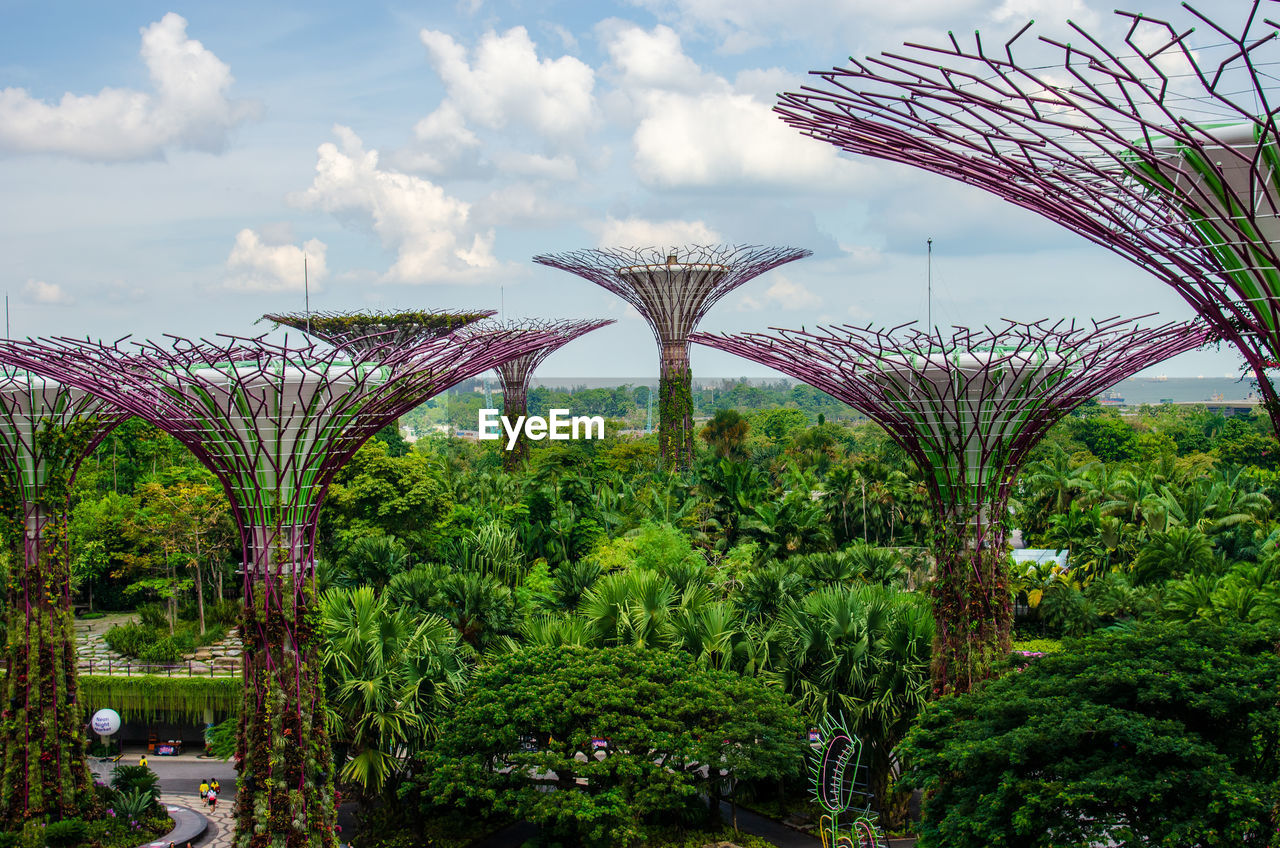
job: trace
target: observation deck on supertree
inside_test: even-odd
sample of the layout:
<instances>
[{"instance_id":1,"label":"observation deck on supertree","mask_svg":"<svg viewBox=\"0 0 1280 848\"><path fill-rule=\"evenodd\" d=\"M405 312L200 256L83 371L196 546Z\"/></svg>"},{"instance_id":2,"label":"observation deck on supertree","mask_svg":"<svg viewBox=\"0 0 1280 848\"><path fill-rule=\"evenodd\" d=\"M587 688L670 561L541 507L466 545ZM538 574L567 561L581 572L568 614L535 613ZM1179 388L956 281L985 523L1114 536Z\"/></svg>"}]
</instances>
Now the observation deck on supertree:
<instances>
[{"instance_id":1,"label":"observation deck on supertree","mask_svg":"<svg viewBox=\"0 0 1280 848\"><path fill-rule=\"evenodd\" d=\"M625 248L582 250L534 257L534 262L578 275L623 298L643 316L653 332L660 351L659 406L659 453L668 466L687 467L694 458L694 437L689 337L712 306L728 293L748 281L776 267L812 255L810 250L780 247L732 246L723 245L633 249Z\"/></svg>"},{"instance_id":2,"label":"observation deck on supertree","mask_svg":"<svg viewBox=\"0 0 1280 848\"><path fill-rule=\"evenodd\" d=\"M539 319L525 319L498 325L508 330L545 333L556 338L556 342L547 344L538 350L507 360L496 368L503 391L503 415L513 420L518 416L527 416L529 383L534 372L551 354L581 336L615 322L611 319L551 321ZM516 469L529 457L529 445L522 429L512 449L503 452L503 467L509 471Z\"/></svg>"},{"instance_id":3,"label":"observation deck on supertree","mask_svg":"<svg viewBox=\"0 0 1280 848\"><path fill-rule=\"evenodd\" d=\"M0 369L0 496L4 501L0 514L11 565L6 588L8 628L4 709L0 711L0 758L6 766L0 785L0 820L18 828L29 818L56 820L80 817L93 794L91 775L84 758L83 707L78 700L77 662L72 619L69 554L66 535L68 500L74 476L81 462L123 418L123 414L91 395L22 370Z\"/></svg>"},{"instance_id":4,"label":"observation deck on supertree","mask_svg":"<svg viewBox=\"0 0 1280 848\"><path fill-rule=\"evenodd\" d=\"M0 360L86 391L152 423L189 448L224 483L241 536L245 566L244 698L237 757L241 780L236 802L236 844L258 848L281 844L294 848L332 848L335 844L333 763L324 723L319 660L313 634L314 538L320 505L333 476L357 449L384 425L448 387L555 340L536 332L480 331L468 328L405 345L346 340L341 348L270 343L261 338L224 337L217 342L171 339L168 345L142 341L129 347L75 339L0 340Z\"/></svg>"},{"instance_id":5,"label":"observation deck on supertree","mask_svg":"<svg viewBox=\"0 0 1280 848\"><path fill-rule=\"evenodd\" d=\"M291 327L323 340L334 347L353 353L372 347L413 344L450 333L496 314L495 309L463 312L448 310L418 310L410 311L325 312L303 312L264 314L261 319L271 321L277 325Z\"/></svg>"},{"instance_id":6,"label":"observation deck on supertree","mask_svg":"<svg viewBox=\"0 0 1280 848\"><path fill-rule=\"evenodd\" d=\"M1210 333L1202 324L1174 323L1143 329L1131 320L1112 319L1081 327L1069 322L1006 323L997 329L956 329L950 337L906 327L883 330L845 325L798 331L775 329L767 333L693 334L692 341L742 356L800 380L848 404L883 427L919 466L938 516L933 532L937 571L931 590L937 624L933 658L934 689L939 692L964 692L991 673L992 664L1009 650L1011 611L1005 562L1009 496L1021 464L1049 427L1080 404L1141 369L1204 344Z\"/></svg>"},{"instance_id":7,"label":"observation deck on supertree","mask_svg":"<svg viewBox=\"0 0 1280 848\"><path fill-rule=\"evenodd\" d=\"M1070 21L1071 40L1031 35L1031 21L1004 43L985 44L978 33L931 46L916 44L813 74L822 82L781 96L775 110L799 132L855 153L911 165L977 187L1057 223L1137 264L1173 287L1224 339L1236 345L1254 374L1274 428L1280 433L1280 401L1266 370L1280 365L1280 142L1272 67L1280 58L1277 24L1264 16L1256 0L1238 24L1221 25L1185 3L1182 23L1121 11L1123 42L1109 45Z\"/></svg>"}]
</instances>

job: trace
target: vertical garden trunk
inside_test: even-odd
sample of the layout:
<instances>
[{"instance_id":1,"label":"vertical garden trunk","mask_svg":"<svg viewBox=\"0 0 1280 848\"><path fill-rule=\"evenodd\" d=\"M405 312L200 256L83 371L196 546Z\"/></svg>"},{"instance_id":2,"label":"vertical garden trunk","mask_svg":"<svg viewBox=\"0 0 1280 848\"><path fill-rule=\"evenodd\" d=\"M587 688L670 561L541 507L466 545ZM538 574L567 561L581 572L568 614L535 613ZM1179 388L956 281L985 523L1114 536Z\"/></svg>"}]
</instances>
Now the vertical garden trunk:
<instances>
[{"instance_id":1,"label":"vertical garden trunk","mask_svg":"<svg viewBox=\"0 0 1280 848\"><path fill-rule=\"evenodd\" d=\"M527 402L528 374L525 374L522 380L503 380L503 415L514 423L520 417L527 416L528 412ZM510 472L518 469L528 460L530 449L522 427L513 448L503 452L503 469ZM505 432L502 443L505 449Z\"/></svg>"},{"instance_id":2,"label":"vertical garden trunk","mask_svg":"<svg viewBox=\"0 0 1280 848\"><path fill-rule=\"evenodd\" d=\"M0 781L0 817L8 827L20 827L25 820L46 818L52 821L82 816L90 810L94 798L90 774L84 758L83 718L77 696L76 661L69 586L69 571L65 518L60 511L29 503L6 508L10 534L6 657L8 665L4 705L0 715L0 742L3 746L3 777Z\"/></svg>"},{"instance_id":3,"label":"vertical garden trunk","mask_svg":"<svg viewBox=\"0 0 1280 848\"><path fill-rule=\"evenodd\" d=\"M936 625L932 661L933 691L939 695L963 693L992 676L999 660L1007 657L1011 644L1012 615L1004 527L998 522L987 523L986 516L1004 515L1004 502L986 509L963 507L955 509L936 529L935 552L937 559L937 572L931 590Z\"/></svg>"},{"instance_id":4,"label":"vertical garden trunk","mask_svg":"<svg viewBox=\"0 0 1280 848\"><path fill-rule=\"evenodd\" d=\"M688 342L684 340L679 342L665 342L661 349L659 392L659 451L665 467L672 469L686 469L692 464L694 451L693 414L691 393L692 387Z\"/></svg>"},{"instance_id":5,"label":"vertical garden trunk","mask_svg":"<svg viewBox=\"0 0 1280 848\"><path fill-rule=\"evenodd\" d=\"M247 531L244 594L244 696L237 753L239 780L236 802L236 848L335 848L335 807L332 754L324 722L324 710L313 608L314 566L311 543L314 526L254 527Z\"/></svg>"}]
</instances>

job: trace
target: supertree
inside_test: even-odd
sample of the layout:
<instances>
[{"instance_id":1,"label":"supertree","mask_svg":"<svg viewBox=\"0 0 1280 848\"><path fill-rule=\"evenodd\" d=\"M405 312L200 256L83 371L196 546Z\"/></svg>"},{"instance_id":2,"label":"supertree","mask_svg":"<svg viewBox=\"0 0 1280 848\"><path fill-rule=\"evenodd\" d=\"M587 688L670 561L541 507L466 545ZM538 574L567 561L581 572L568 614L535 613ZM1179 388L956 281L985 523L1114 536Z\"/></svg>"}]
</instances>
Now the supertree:
<instances>
[{"instance_id":1,"label":"supertree","mask_svg":"<svg viewBox=\"0 0 1280 848\"><path fill-rule=\"evenodd\" d=\"M613 323L613 319L603 320L581 320L549 321L538 319L526 319L503 325L511 330L544 333L559 340L529 353L508 360L496 368L503 390L503 415L511 419L526 416L529 384L534 371L554 352L580 336ZM522 429L512 449L503 453L503 467L509 471L516 469L529 457L529 446Z\"/></svg>"},{"instance_id":2,"label":"supertree","mask_svg":"<svg viewBox=\"0 0 1280 848\"><path fill-rule=\"evenodd\" d=\"M84 815L94 799L91 776L84 758L83 707L78 701L77 664L72 619L67 513L71 483L81 462L122 418L122 414L89 394L24 371L0 368L0 522L8 549L5 706L0 711L0 749L4 763L0 787L0 818L13 828L30 819L56 820Z\"/></svg>"},{"instance_id":3,"label":"supertree","mask_svg":"<svg viewBox=\"0 0 1280 848\"><path fill-rule=\"evenodd\" d=\"M887 330L849 326L728 335L694 334L693 340L756 361L809 384L848 404L883 427L920 468L935 509L934 550L937 567L931 590L937 624L932 669L935 692L964 692L989 675L995 658L1008 655L1011 620L1005 543L1010 489L1024 460L1051 425L1081 403L1145 367L1204 344L1210 332L1201 324L1173 323L1145 329L1130 321L1112 319L1079 327L1073 322L1006 323L997 329L956 329L951 336L904 327Z\"/></svg>"},{"instance_id":4,"label":"supertree","mask_svg":"<svg viewBox=\"0 0 1280 848\"><path fill-rule=\"evenodd\" d=\"M390 344L411 344L436 335L446 335L495 314L496 310L464 311L442 310L419 310L415 311L343 311L267 313L261 319L271 321L277 325L291 327L327 342L334 347L354 352L372 347L378 347Z\"/></svg>"},{"instance_id":5,"label":"supertree","mask_svg":"<svg viewBox=\"0 0 1280 848\"><path fill-rule=\"evenodd\" d=\"M574 273L612 292L630 303L649 324L660 349L659 410L659 450L667 466L686 467L693 462L694 446L692 383L689 354L689 335L715 303L732 290L771 269L811 255L811 251L786 247L722 246L663 248L582 250L533 257L537 263Z\"/></svg>"},{"instance_id":6,"label":"supertree","mask_svg":"<svg viewBox=\"0 0 1280 848\"><path fill-rule=\"evenodd\" d=\"M831 70L813 72L823 83L781 96L775 110L800 132L853 152L912 165L977 187L1056 222L1130 260L1172 286L1222 337L1237 346L1255 376L1273 426L1280 432L1280 402L1266 371L1280 363L1280 268L1278 264L1280 161L1271 67L1280 57L1277 24L1260 16L1260 0L1255 0L1241 24L1230 29L1183 3L1194 27L1122 11L1123 44L1110 46L1072 22L1071 40L1027 36L1032 21L992 51L976 32L967 46L952 33L945 45L912 45Z\"/></svg>"},{"instance_id":7,"label":"supertree","mask_svg":"<svg viewBox=\"0 0 1280 848\"><path fill-rule=\"evenodd\" d=\"M224 484L242 539L244 563L244 696L237 753L239 773L235 844L239 848L334 847L334 776L324 718L315 632L313 543L320 505L333 476L361 445L388 422L450 386L548 342L540 333L463 330L446 335L426 331L418 341L330 346L274 344L260 338L223 337L219 341L113 344L71 339L0 340L0 360L80 388L152 423L189 448Z\"/></svg>"}]
</instances>

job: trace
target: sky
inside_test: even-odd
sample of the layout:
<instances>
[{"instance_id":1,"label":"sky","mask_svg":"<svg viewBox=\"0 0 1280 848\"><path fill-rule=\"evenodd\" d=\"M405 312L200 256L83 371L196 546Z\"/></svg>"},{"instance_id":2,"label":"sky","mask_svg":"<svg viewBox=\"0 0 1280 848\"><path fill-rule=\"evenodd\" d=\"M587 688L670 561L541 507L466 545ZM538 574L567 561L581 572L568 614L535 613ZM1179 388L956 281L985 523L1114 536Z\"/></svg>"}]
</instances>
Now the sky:
<instances>
[{"instance_id":1,"label":"sky","mask_svg":"<svg viewBox=\"0 0 1280 848\"><path fill-rule=\"evenodd\" d=\"M1057 33L1068 18L1105 37L1118 35L1124 23L1100 0L633 0L629 2L286 3L0 2L0 291L8 294L11 336L68 335L101 338L261 334L260 314L304 308L304 254L312 309L490 308L509 319L611 317L618 322L568 345L545 363L539 376L639 378L655 374L658 360L649 328L620 299L579 278L531 263L535 254L604 246L725 242L808 247L814 255L748 282L713 309L701 329L732 331L844 322L892 326L926 318L927 239L932 239L933 317L940 326L1064 317L1085 319L1158 312L1162 321L1194 315L1174 290L1127 262L1038 217L947 179L843 152L790 130L771 111L777 93L804 86L806 73L912 42L938 43L948 32L982 31L985 43L1000 43L1033 18L1040 32ZM1149 373L1219 377L1238 373L1240 357L1225 349L1184 354ZM760 365L694 346L694 374L721 377L768 375ZM1214 17L1235 24L1249 9L1241 0L1217 0ZM1173 1L1146 0L1126 9L1186 18Z\"/></svg>"}]
</instances>

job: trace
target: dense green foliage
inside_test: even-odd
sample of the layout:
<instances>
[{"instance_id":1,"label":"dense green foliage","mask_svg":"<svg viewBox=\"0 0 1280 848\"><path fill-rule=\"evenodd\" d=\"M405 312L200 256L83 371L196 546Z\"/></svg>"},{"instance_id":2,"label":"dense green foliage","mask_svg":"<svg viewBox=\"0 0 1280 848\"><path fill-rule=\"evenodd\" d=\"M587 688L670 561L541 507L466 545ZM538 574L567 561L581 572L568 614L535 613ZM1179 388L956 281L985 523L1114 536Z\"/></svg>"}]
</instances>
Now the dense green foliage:
<instances>
[{"instance_id":1,"label":"dense green foliage","mask_svg":"<svg viewBox=\"0 0 1280 848\"><path fill-rule=\"evenodd\" d=\"M927 709L902 748L910 782L926 791L925 817L921 829L921 848L1061 847L1111 842L1123 846L1265 846L1271 844L1272 812L1280 796L1280 669L1275 630L1198 623L1142 625L1077 642L971 694L942 700Z\"/></svg>"},{"instance_id":2,"label":"dense green foliage","mask_svg":"<svg viewBox=\"0 0 1280 848\"><path fill-rule=\"evenodd\" d=\"M428 786L437 798L461 797L490 799L497 809L540 823L548 836L572 845L629 845L641 840L648 826L706 817L699 793L718 797L727 780L776 776L798 769L802 726L779 692L755 680L698 666L690 656L631 648L563 648L529 648L503 658L476 674L469 696L451 716L428 761L434 766Z\"/></svg>"},{"instance_id":3,"label":"dense green foliage","mask_svg":"<svg viewBox=\"0 0 1280 848\"><path fill-rule=\"evenodd\" d=\"M505 473L495 444L426 436L410 447L389 429L359 451L337 479L322 511L316 613L329 729L342 793L361 801L382 842L411 844L417 832L441 834L523 812L525 784L508 777L476 784L507 795L500 813L485 795L450 788L447 804L432 793L458 778L443 745L463 750L469 711L495 670L550 650L584 655L626 650L639 668L672 663L743 686L768 685L810 724L828 710L841 710L865 743L885 824L903 824L906 797L894 782L895 762L909 763L900 742L928 701L933 522L919 473L882 431L809 388L736 384L691 393L700 428L696 462L681 474L659 471L656 437L623 433L621 424L644 427L649 389L532 390L531 413L553 406L611 418L607 439L589 442L536 442L528 466ZM1070 569L1022 565L1011 572L1017 638L1035 652L1059 639L1135 622L1280 623L1277 445L1260 419L1223 419L1197 408L1144 410L1132 416L1088 406L1053 429L1019 479L1011 522L1032 546L1069 548ZM150 429L130 421L94 454L77 484L71 530L72 564L81 601L110 608L159 603L156 636L197 623L202 599L208 629L239 605L238 544L197 487L212 482L187 454ZM671 775L645 772L661 802L627 788L546 817L570 834L606 824L624 834L650 827L665 809L691 829L704 824ZM733 795L767 800L804 791L796 760L734 786ZM204 695L177 691L164 695L122 694L142 712L169 703L188 714ZM416 413L420 437L443 416L437 406ZM1059 730L1043 720L1025 729L1028 744ZM409 819L387 815L399 792ZM1046 659L1022 658L1028 680ZM502 755L552 756L544 747ZM483 404L480 392L457 397Z\"/></svg>"}]
</instances>

